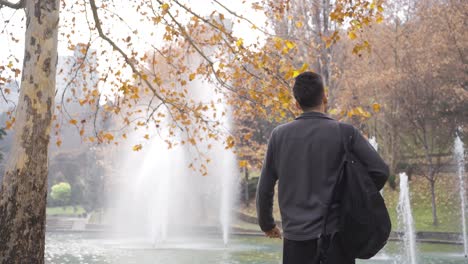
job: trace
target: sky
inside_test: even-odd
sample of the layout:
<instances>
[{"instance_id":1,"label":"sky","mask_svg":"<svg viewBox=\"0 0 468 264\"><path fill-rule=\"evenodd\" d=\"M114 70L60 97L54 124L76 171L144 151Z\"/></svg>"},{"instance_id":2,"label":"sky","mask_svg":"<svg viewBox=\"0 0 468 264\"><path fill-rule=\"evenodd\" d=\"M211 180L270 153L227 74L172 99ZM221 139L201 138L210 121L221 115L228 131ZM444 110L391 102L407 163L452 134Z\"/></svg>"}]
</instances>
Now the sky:
<instances>
[{"instance_id":1,"label":"sky","mask_svg":"<svg viewBox=\"0 0 468 264\"><path fill-rule=\"evenodd\" d=\"M165 43L162 39L163 27L156 27L152 24L140 22L141 16L133 8L129 8L128 4L135 1L127 0L113 0L107 8L120 16L127 23L108 24L116 20L105 20L105 11L99 10L104 29L109 29L115 39L122 39L127 37L129 31L138 30L139 40L132 40L136 49L143 53L148 50L149 44L160 46ZM24 10L13 10L5 7L0 9L0 65L7 65L11 62L17 68L21 69L24 50L24 36L25 32ZM70 34L71 43L87 42L91 36L87 23L87 16L76 10L85 10L83 6L72 5L74 1L64 0L65 8L61 8L58 50L60 56L70 56L74 52L68 48L68 40L60 33ZM235 12L247 18L261 28L266 23L266 18L262 11L257 11L251 8L253 0L221 0L220 2ZM195 12L203 16L207 16L215 10L222 11L226 18L236 19L234 17L210 0L180 0L180 2L185 3ZM234 24L234 35L242 37L246 45L254 43L258 38L261 44L266 36L258 30L254 30L249 23L242 21ZM117 63L117 58L113 57L107 62L102 58L98 57L98 63L103 69ZM108 44L102 45L93 45L99 55L102 50L109 49ZM92 20L91 13L87 4L88 20ZM189 20L189 15L182 15L181 20ZM72 29L71 22L74 16L76 25ZM176 5L168 1L172 9ZM0 100L0 104L5 104L4 100ZM92 40L96 43L102 40ZM10 36L15 37L13 41ZM154 35L149 34L154 31ZM98 0L97 5L100 5Z\"/></svg>"},{"instance_id":2,"label":"sky","mask_svg":"<svg viewBox=\"0 0 468 264\"><path fill-rule=\"evenodd\" d=\"M22 61L24 49L24 10L13 10L5 7L0 10L0 64L7 64L15 57ZM126 6L130 0L112 0L116 8L113 10L123 18L131 28L138 30L143 39L147 39L154 38L144 34L155 30L154 25L146 24L139 22L140 15L135 13L132 9ZM262 12L254 10L250 8L253 1L231 0L221 0L222 3L234 11L244 16L256 24L261 26L265 24L266 18ZM264 35L260 31L252 29L251 25L245 22L240 23L236 23L234 27L234 34L243 38L246 44L253 43L258 38L263 39ZM80 14L76 16L76 26L71 38L74 43L87 42L89 37L89 32L84 14ZM196 12L202 15L208 15L215 10L222 10L219 6L215 5L211 0L182 0L179 2L185 2ZM66 30L62 25L71 19L76 11L70 12L68 3L67 8L61 10L60 23L62 28L61 32L69 31L69 25ZM59 46L58 44L59 55L70 55L73 53L68 48L67 42L63 37L59 36ZM125 32L120 24L115 26L106 24L102 26L110 29L114 33L120 31ZM10 34L12 34L19 42L11 41ZM225 17L228 18L232 17L228 12L224 11ZM136 42L136 45L144 46L147 44ZM13 61L14 64L21 65L21 62L17 63ZM121 37L127 36L124 32ZM9 24L4 22L9 20ZM160 40L155 42L161 43Z\"/></svg>"}]
</instances>

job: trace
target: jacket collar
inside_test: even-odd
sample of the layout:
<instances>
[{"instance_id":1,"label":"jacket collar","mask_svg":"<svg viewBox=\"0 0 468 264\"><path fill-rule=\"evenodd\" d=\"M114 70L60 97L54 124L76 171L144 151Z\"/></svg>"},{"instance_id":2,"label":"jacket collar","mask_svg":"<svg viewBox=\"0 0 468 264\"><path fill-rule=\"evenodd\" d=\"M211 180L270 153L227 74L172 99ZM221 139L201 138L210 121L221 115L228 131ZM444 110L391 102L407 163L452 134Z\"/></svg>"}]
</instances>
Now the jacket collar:
<instances>
[{"instance_id":1,"label":"jacket collar","mask_svg":"<svg viewBox=\"0 0 468 264\"><path fill-rule=\"evenodd\" d=\"M296 120L301 119L315 119L320 118L333 120L334 119L324 113L320 112L310 111L312 112L305 112L300 115L301 116L296 117Z\"/></svg>"}]
</instances>

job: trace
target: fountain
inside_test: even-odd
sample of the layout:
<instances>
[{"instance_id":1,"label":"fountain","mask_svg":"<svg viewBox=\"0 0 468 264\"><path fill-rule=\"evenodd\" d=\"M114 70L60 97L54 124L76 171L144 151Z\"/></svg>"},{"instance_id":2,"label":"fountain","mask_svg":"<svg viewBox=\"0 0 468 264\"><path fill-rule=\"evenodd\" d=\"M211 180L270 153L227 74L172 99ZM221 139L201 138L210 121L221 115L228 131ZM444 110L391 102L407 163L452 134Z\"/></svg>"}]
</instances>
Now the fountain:
<instances>
[{"instance_id":1,"label":"fountain","mask_svg":"<svg viewBox=\"0 0 468 264\"><path fill-rule=\"evenodd\" d=\"M414 224L411 207L410 200L409 186L408 181L408 177L406 173L399 173L400 181L400 191L398 207L397 207L399 227L401 228L403 245L402 252L403 263L408 264L417 264L416 240L415 235Z\"/></svg>"},{"instance_id":2,"label":"fountain","mask_svg":"<svg viewBox=\"0 0 468 264\"><path fill-rule=\"evenodd\" d=\"M223 141L207 138L198 142L196 148L188 144L181 144L182 141L190 142L187 135L178 130L170 132L171 122L168 118L160 122L158 130L151 126L154 130L141 128L131 133L115 153L123 153L117 160L117 177L120 181L118 193L111 198L115 214L113 215L115 231L125 240L152 247L184 246L188 243L197 243L201 237L221 237L225 246L228 242L231 214L235 199L236 177L238 171L236 156L231 150L226 150ZM216 108L210 115L217 116L217 121L221 123L220 129L230 130L229 109L224 102L222 95L215 93L215 89L202 80L192 80L189 97L204 103L215 102ZM143 148L137 152L132 150L132 145L142 144ZM207 175L203 176L197 169L206 165ZM166 140L172 140L170 148Z\"/></svg>"},{"instance_id":3,"label":"fountain","mask_svg":"<svg viewBox=\"0 0 468 264\"><path fill-rule=\"evenodd\" d=\"M461 206L461 217L462 229L463 233L462 233L464 249L464 253L465 257L468 257L468 238L466 222L466 206L465 179L464 181L465 173L465 166L464 147L463 143L460 137L457 132L454 144L454 155L456 160L457 166L457 172L459 180L459 190Z\"/></svg>"}]
</instances>

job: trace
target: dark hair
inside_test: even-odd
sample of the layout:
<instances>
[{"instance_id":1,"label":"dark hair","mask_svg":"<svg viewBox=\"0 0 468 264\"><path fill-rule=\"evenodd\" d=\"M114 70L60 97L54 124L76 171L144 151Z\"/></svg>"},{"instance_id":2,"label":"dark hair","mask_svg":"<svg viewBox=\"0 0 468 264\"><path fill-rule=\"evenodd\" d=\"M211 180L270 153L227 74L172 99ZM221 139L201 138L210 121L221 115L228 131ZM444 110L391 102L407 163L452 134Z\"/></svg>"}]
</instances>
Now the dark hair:
<instances>
[{"instance_id":1,"label":"dark hair","mask_svg":"<svg viewBox=\"0 0 468 264\"><path fill-rule=\"evenodd\" d=\"M324 94L324 87L322 79L320 75L316 73L312 72L305 72L298 75L295 79L295 83L293 87L293 93L295 98L301 107L302 108L308 108L315 107L319 106L322 102Z\"/></svg>"}]
</instances>

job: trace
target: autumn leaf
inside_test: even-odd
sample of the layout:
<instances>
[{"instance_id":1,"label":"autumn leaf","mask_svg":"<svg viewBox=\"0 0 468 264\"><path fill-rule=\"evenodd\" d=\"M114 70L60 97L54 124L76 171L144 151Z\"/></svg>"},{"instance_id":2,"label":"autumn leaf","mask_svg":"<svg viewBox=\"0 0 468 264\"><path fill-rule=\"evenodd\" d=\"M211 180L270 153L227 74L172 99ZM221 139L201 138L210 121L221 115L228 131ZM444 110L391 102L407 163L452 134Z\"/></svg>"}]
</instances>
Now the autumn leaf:
<instances>
[{"instance_id":1,"label":"autumn leaf","mask_svg":"<svg viewBox=\"0 0 468 264\"><path fill-rule=\"evenodd\" d=\"M192 81L195 79L196 74L195 73L191 73L189 76L189 80Z\"/></svg>"},{"instance_id":2,"label":"autumn leaf","mask_svg":"<svg viewBox=\"0 0 468 264\"><path fill-rule=\"evenodd\" d=\"M6 125L5 129L7 129L7 130L12 128L13 124L14 124L16 119L13 117L10 121L6 121Z\"/></svg>"},{"instance_id":3,"label":"autumn leaf","mask_svg":"<svg viewBox=\"0 0 468 264\"><path fill-rule=\"evenodd\" d=\"M107 141L111 141L115 138L114 137L112 134L108 133L107 133L103 135L103 138L109 140Z\"/></svg>"},{"instance_id":4,"label":"autumn leaf","mask_svg":"<svg viewBox=\"0 0 468 264\"><path fill-rule=\"evenodd\" d=\"M136 144L138 145L134 145L132 149L134 151L140 151L142 149L142 145L140 144Z\"/></svg>"},{"instance_id":5,"label":"autumn leaf","mask_svg":"<svg viewBox=\"0 0 468 264\"><path fill-rule=\"evenodd\" d=\"M59 148L61 146L62 142L59 138L56 142L56 144Z\"/></svg>"},{"instance_id":6,"label":"autumn leaf","mask_svg":"<svg viewBox=\"0 0 468 264\"><path fill-rule=\"evenodd\" d=\"M161 5L162 10L163 10L162 14L164 15L167 14L170 7L168 3L165 3Z\"/></svg>"},{"instance_id":7,"label":"autumn leaf","mask_svg":"<svg viewBox=\"0 0 468 264\"><path fill-rule=\"evenodd\" d=\"M73 119L72 118L69 122L70 124L75 125L77 124L77 120Z\"/></svg>"},{"instance_id":8,"label":"autumn leaf","mask_svg":"<svg viewBox=\"0 0 468 264\"><path fill-rule=\"evenodd\" d=\"M303 27L303 23L301 21L297 21L295 24L297 28L302 28Z\"/></svg>"},{"instance_id":9,"label":"autumn leaf","mask_svg":"<svg viewBox=\"0 0 468 264\"><path fill-rule=\"evenodd\" d=\"M338 109L336 108L334 108L328 111L328 113L332 115L334 115L338 114Z\"/></svg>"},{"instance_id":10,"label":"autumn leaf","mask_svg":"<svg viewBox=\"0 0 468 264\"><path fill-rule=\"evenodd\" d=\"M356 33L353 31L351 31L348 33L348 37L352 40L356 39L357 37Z\"/></svg>"},{"instance_id":11,"label":"autumn leaf","mask_svg":"<svg viewBox=\"0 0 468 264\"><path fill-rule=\"evenodd\" d=\"M239 167L244 168L245 166L246 168L248 164L246 160L243 160L239 161Z\"/></svg>"},{"instance_id":12,"label":"autumn leaf","mask_svg":"<svg viewBox=\"0 0 468 264\"><path fill-rule=\"evenodd\" d=\"M381 106L380 104L376 103L375 102L372 106L372 107L375 113L376 111L376 113L380 112Z\"/></svg>"},{"instance_id":13,"label":"autumn leaf","mask_svg":"<svg viewBox=\"0 0 468 264\"><path fill-rule=\"evenodd\" d=\"M243 40L244 39L240 38L236 41L236 46L241 47L243 44Z\"/></svg>"},{"instance_id":14,"label":"autumn leaf","mask_svg":"<svg viewBox=\"0 0 468 264\"><path fill-rule=\"evenodd\" d=\"M285 43L288 48L288 49L292 49L296 46L294 42L287 40L286 39Z\"/></svg>"},{"instance_id":15,"label":"autumn leaf","mask_svg":"<svg viewBox=\"0 0 468 264\"><path fill-rule=\"evenodd\" d=\"M226 141L226 147L224 148L228 149L233 148L235 144L235 141L233 137L231 136L229 136Z\"/></svg>"}]
</instances>

